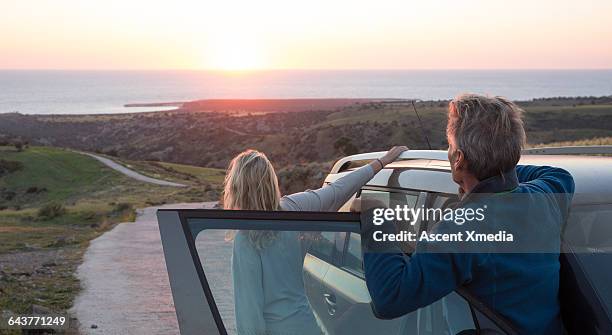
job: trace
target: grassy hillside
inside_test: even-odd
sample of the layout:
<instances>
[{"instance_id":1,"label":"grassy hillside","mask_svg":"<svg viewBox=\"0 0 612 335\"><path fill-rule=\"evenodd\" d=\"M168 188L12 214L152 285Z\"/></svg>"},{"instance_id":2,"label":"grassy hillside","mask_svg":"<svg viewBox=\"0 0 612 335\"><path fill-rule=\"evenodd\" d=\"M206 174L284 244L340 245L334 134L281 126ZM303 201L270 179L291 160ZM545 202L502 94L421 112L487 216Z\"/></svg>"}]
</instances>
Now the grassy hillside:
<instances>
[{"instance_id":1,"label":"grassy hillside","mask_svg":"<svg viewBox=\"0 0 612 335\"><path fill-rule=\"evenodd\" d=\"M0 135L27 140L31 143L42 143L108 154L130 160L162 161L214 168L224 168L235 154L248 148L260 149L267 154L279 170L305 164L324 164L350 153L385 150L392 145L403 144L415 149L427 148L423 133L427 135L434 149L446 148L445 132L448 101L423 101L416 104L423 126L418 121L411 104L399 101L363 101L308 110L309 102L304 100L303 111L288 111L294 109L261 109L257 101L224 102L224 109L213 112L197 103L176 111L152 113L112 115L39 115L0 114ZM612 97L578 98L557 98L518 102L525 110L525 122L530 145L612 136ZM254 104L257 114L242 109L245 105ZM169 166L161 164L152 173Z\"/></svg>"},{"instance_id":2,"label":"grassy hillside","mask_svg":"<svg viewBox=\"0 0 612 335\"><path fill-rule=\"evenodd\" d=\"M59 149L39 147L30 148L22 153L7 147L3 147L0 152L2 159L22 162L24 168L0 179L0 190L4 191L5 196L0 203L9 207L36 207L41 204L52 201L57 201L65 203L74 203L85 197L95 198L95 195L101 192L108 192L123 181L121 176L112 170L104 168L96 161L86 156Z\"/></svg>"},{"instance_id":3,"label":"grassy hillside","mask_svg":"<svg viewBox=\"0 0 612 335\"><path fill-rule=\"evenodd\" d=\"M72 300L79 290L79 284L73 274L89 241L111 228L115 223L133 220L135 208L168 202L209 201L218 199L220 187L219 170L170 165L156 172L155 178L174 180L190 186L185 188L152 185L129 178L105 166L93 158L62 149L47 147L32 147L19 151L12 147L0 147L0 293L0 309L23 313L28 311L33 304L44 306L58 312L64 312L71 306ZM157 166L167 166L161 163L138 162L133 164L136 170L142 169L145 173Z\"/></svg>"},{"instance_id":4,"label":"grassy hillside","mask_svg":"<svg viewBox=\"0 0 612 335\"><path fill-rule=\"evenodd\" d=\"M270 101L239 100L223 102L223 109L211 109L208 103L195 103L176 111L111 115L23 115L15 113L0 114L0 138L14 139L107 154L139 164L133 161L157 161L213 168L225 168L233 156L248 148L264 151L279 171L301 169L310 180L297 182L311 188L320 185L322 180L310 177L319 174L319 166L325 166L342 156L354 153L385 150L394 145L402 144L414 149L426 149L427 145L423 134L427 135L434 150L447 148L445 133L448 101L424 101L415 103L423 123L421 127L410 102L373 100L311 107L310 100L299 100L300 106L282 107L288 101L279 101L280 105L269 106ZM524 117L529 145L612 137L612 97L577 97L573 98L555 98L518 102L526 111ZM142 168L151 175L165 174L172 178L186 178L180 165L174 166L163 163L146 162ZM290 192L296 180L280 184L284 192Z\"/></svg>"}]
</instances>

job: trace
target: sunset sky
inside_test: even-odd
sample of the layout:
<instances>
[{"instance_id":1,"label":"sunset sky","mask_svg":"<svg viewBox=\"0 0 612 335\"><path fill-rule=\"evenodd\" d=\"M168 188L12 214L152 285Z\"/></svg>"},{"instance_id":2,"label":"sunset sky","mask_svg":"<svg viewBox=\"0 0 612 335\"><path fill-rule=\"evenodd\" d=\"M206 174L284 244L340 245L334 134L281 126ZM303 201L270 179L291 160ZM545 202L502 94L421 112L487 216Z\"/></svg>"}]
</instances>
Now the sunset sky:
<instances>
[{"instance_id":1,"label":"sunset sky","mask_svg":"<svg viewBox=\"0 0 612 335\"><path fill-rule=\"evenodd\" d=\"M408 0L386 1L333 0L285 1L178 0L174 1L118 0L97 1L91 0L0 0L0 69L206 69L225 70L248 69L443 69L612 68L612 0L590 1L506 1L484 0L462 1L412 1Z\"/></svg>"}]
</instances>

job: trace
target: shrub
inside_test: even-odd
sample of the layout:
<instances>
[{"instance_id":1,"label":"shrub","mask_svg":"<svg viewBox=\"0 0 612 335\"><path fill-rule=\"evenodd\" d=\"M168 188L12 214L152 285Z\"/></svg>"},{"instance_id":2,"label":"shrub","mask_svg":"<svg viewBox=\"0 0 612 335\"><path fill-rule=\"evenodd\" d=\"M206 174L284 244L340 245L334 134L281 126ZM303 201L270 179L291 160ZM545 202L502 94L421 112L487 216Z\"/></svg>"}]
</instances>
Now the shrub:
<instances>
[{"instance_id":1,"label":"shrub","mask_svg":"<svg viewBox=\"0 0 612 335\"><path fill-rule=\"evenodd\" d=\"M38 210L37 215L39 218L44 219L46 220L55 218L63 215L67 212L66 211L65 207L61 204L57 203L51 203L42 207Z\"/></svg>"},{"instance_id":2,"label":"shrub","mask_svg":"<svg viewBox=\"0 0 612 335\"><path fill-rule=\"evenodd\" d=\"M27 188L26 191L27 194L38 193L45 192L48 190L44 187L30 186L32 187Z\"/></svg>"},{"instance_id":3,"label":"shrub","mask_svg":"<svg viewBox=\"0 0 612 335\"><path fill-rule=\"evenodd\" d=\"M116 157L118 157L118 153L117 150L113 149L105 151L105 154L109 156Z\"/></svg>"},{"instance_id":4,"label":"shrub","mask_svg":"<svg viewBox=\"0 0 612 335\"><path fill-rule=\"evenodd\" d=\"M358 152L358 150L356 146L352 143L351 139L344 137L340 137L339 139L335 141L334 145L334 149L338 150L344 155L352 155Z\"/></svg>"},{"instance_id":5,"label":"shrub","mask_svg":"<svg viewBox=\"0 0 612 335\"><path fill-rule=\"evenodd\" d=\"M8 160L0 159L0 176L18 171L19 170L23 169L23 163L18 161L12 161Z\"/></svg>"},{"instance_id":6,"label":"shrub","mask_svg":"<svg viewBox=\"0 0 612 335\"><path fill-rule=\"evenodd\" d=\"M123 212L132 208L132 206L131 204L122 202L115 205L114 211L117 212Z\"/></svg>"},{"instance_id":7,"label":"shrub","mask_svg":"<svg viewBox=\"0 0 612 335\"><path fill-rule=\"evenodd\" d=\"M17 193L13 191L7 190L2 190L2 193L1 191L0 196L4 198L4 200L9 201L13 200L16 197Z\"/></svg>"}]
</instances>

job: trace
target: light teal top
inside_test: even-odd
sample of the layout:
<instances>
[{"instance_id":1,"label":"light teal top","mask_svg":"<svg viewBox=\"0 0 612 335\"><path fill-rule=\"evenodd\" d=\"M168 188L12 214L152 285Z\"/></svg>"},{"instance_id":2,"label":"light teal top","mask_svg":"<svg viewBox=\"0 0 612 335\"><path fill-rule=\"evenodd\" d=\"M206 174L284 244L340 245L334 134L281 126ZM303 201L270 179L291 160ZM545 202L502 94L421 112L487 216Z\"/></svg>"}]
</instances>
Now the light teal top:
<instances>
[{"instance_id":1,"label":"light teal top","mask_svg":"<svg viewBox=\"0 0 612 335\"><path fill-rule=\"evenodd\" d=\"M271 244L260 250L256 249L249 240L246 232L240 232L236 235L233 248L232 263L236 324L239 335L291 335L295 334L312 335L322 333L316 321L305 292L303 280L303 264L307 249L300 232L281 232ZM310 190L285 196L281 200L281 209L289 211L336 211L373 177L374 173L373 169L367 165L317 190Z\"/></svg>"}]
</instances>

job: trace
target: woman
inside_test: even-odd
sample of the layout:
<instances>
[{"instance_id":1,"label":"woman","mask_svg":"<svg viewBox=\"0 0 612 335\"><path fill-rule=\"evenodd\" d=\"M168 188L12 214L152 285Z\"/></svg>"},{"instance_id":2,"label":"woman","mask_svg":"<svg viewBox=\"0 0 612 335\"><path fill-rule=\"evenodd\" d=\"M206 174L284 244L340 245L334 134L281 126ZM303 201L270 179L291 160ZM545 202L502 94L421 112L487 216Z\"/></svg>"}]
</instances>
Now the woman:
<instances>
[{"instance_id":1,"label":"woman","mask_svg":"<svg viewBox=\"0 0 612 335\"><path fill-rule=\"evenodd\" d=\"M303 285L303 264L307 248L304 235L298 232L280 231L239 231L234 238L232 261L236 322L238 334L268 335L273 334L302 334L306 335L322 333L311 310ZM317 190L310 190L281 197L276 174L272 165L264 154L253 150L248 150L236 156L230 163L225 180L223 201L225 209L244 210L325 211L337 211L356 192L387 164L394 161L407 147L392 147L384 156Z\"/></svg>"}]
</instances>

